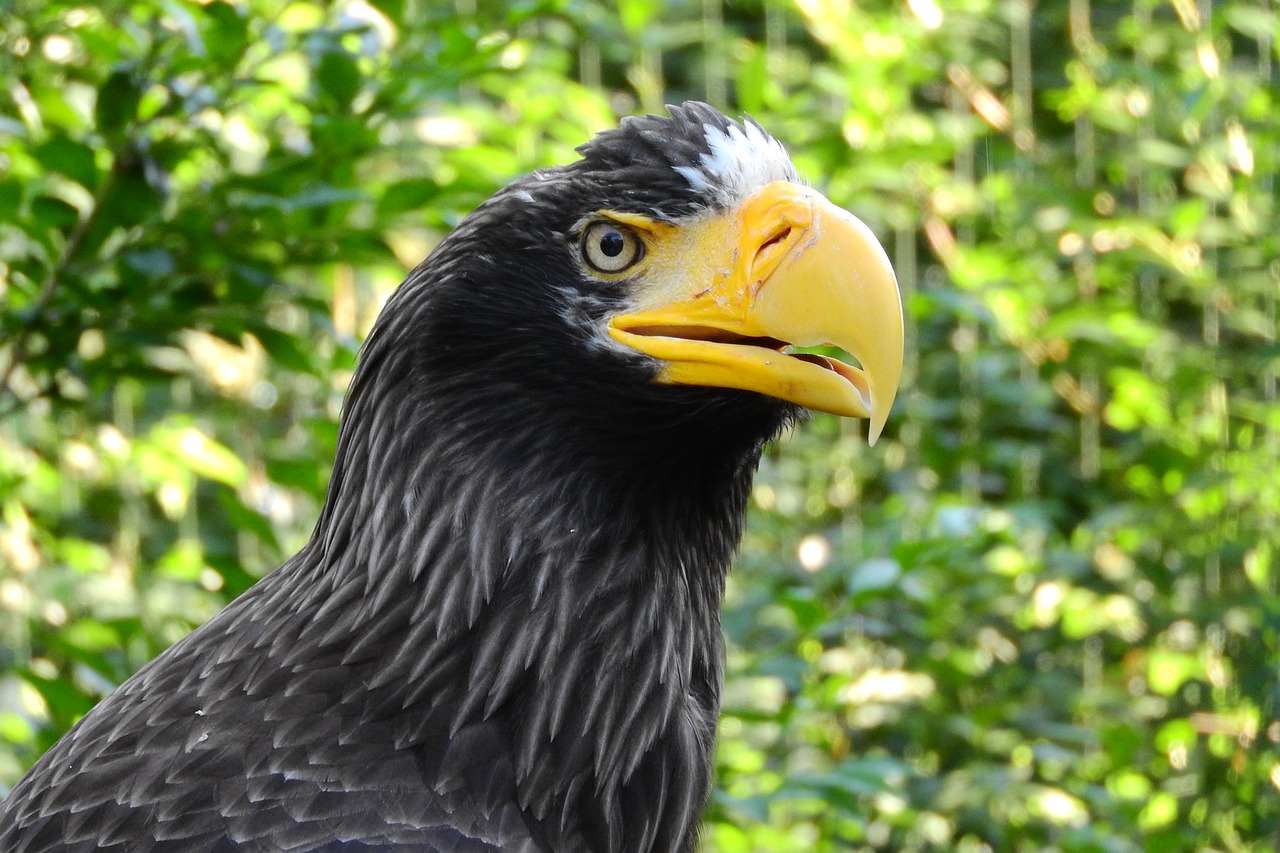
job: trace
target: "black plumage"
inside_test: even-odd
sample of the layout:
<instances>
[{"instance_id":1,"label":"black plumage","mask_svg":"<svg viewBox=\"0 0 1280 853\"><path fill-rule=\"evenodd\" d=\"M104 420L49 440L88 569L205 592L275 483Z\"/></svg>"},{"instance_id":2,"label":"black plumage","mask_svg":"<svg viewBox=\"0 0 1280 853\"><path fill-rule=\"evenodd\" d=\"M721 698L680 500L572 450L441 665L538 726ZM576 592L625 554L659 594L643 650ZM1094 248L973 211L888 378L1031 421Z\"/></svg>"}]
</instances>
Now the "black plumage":
<instances>
[{"instance_id":1,"label":"black plumage","mask_svg":"<svg viewBox=\"0 0 1280 853\"><path fill-rule=\"evenodd\" d=\"M585 274L577 245L585 221L602 209L678 224L728 207L735 192L687 172L707 168L710 132L741 136L742 128L704 105L689 104L661 117L632 119L581 148L582 160L521 178L476 209L393 295L367 341L346 402L333 477L320 520L305 548L211 620L124 682L48 752L0 806L0 851L422 850L427 851L678 851L691 849L708 788L722 672L719 611L728 564L739 540L750 482L761 448L800 410L794 404L750 391L656 383L656 360L610 342L602 326L634 299L629 280ZM796 180L788 162L775 153L765 179Z\"/></svg>"}]
</instances>

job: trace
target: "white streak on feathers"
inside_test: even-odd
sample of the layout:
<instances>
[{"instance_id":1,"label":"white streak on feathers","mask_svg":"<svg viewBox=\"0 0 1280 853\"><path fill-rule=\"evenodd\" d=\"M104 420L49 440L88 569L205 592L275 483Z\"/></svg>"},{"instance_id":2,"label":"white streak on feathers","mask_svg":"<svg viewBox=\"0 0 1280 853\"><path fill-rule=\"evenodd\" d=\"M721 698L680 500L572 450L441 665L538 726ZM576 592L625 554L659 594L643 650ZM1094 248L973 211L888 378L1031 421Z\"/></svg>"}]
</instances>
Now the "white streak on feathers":
<instances>
[{"instance_id":1,"label":"white streak on feathers","mask_svg":"<svg viewBox=\"0 0 1280 853\"><path fill-rule=\"evenodd\" d=\"M716 202L724 206L735 206L757 189L775 180L798 181L798 174L783 145L764 131L754 121L748 120L743 125L731 124L724 130L708 122L703 126L708 151L702 154L698 166L674 166L675 171L682 175L695 192L711 194Z\"/></svg>"}]
</instances>

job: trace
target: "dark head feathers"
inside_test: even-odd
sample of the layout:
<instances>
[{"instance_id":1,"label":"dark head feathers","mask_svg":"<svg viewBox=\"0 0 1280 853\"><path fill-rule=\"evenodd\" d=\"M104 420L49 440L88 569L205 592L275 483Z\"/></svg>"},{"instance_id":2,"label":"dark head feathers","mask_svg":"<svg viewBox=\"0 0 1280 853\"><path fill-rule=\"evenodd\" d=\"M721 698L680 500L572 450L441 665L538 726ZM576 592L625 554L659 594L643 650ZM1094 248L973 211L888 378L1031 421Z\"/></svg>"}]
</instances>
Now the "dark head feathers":
<instances>
[{"instance_id":1,"label":"dark head feathers","mask_svg":"<svg viewBox=\"0 0 1280 853\"><path fill-rule=\"evenodd\" d=\"M683 219L705 210L731 207L752 190L772 180L800 180L783 146L750 117L739 123L704 103L691 101L678 106L667 106L671 116L649 115L623 118L619 127L602 132L577 149L584 159L559 169L579 180L586 178L626 191L613 201L622 209L669 220Z\"/></svg>"}]
</instances>

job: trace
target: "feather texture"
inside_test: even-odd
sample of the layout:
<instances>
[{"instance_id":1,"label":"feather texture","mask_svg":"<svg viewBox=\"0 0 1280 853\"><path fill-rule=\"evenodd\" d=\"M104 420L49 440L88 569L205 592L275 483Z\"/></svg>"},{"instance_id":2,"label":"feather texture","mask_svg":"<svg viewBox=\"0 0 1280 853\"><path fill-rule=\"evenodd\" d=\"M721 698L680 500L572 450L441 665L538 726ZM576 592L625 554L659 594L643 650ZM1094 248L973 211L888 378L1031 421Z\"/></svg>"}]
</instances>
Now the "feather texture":
<instances>
[{"instance_id":1,"label":"feather texture","mask_svg":"<svg viewBox=\"0 0 1280 853\"><path fill-rule=\"evenodd\" d=\"M585 214L609 206L678 222L719 206L746 181L779 174L779 148L756 128L744 130L704 105L686 105L667 118L633 119L582 148L583 160L522 179L477 209L397 290L365 345L345 406L334 475L310 544L231 605L125 682L54 746L0 806L0 849L17 853L64 851L378 850L479 851L688 851L708 791L722 670L719 608L759 450L795 412L783 404L744 392L654 385L652 362L606 344L602 322L627 301L626 283L589 280L576 271L572 230ZM753 165L751 144L771 160Z\"/></svg>"}]
</instances>

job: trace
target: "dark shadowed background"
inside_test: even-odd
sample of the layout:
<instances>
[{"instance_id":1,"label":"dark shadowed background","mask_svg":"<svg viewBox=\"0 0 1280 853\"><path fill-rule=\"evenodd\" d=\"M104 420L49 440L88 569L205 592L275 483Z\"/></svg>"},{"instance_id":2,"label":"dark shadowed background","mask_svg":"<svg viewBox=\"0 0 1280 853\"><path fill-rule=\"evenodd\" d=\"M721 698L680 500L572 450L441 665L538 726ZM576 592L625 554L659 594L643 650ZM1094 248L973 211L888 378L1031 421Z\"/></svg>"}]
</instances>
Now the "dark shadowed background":
<instances>
[{"instance_id":1,"label":"dark shadowed background","mask_svg":"<svg viewBox=\"0 0 1280 853\"><path fill-rule=\"evenodd\" d=\"M1273 851L1280 825L1280 348L1277 344L1280 112L1277 5L1261 0L1031 2L1027 0L455 1L0 0L0 792L105 692L305 542L326 485L340 404L360 340L391 288L465 212L517 174L574 157L573 147L623 115L694 97L756 118L787 144L812 183L873 226L895 262L906 302L908 351L903 391L880 444L866 448L864 423L817 416L766 455L724 618L731 651L706 851Z\"/></svg>"}]
</instances>

